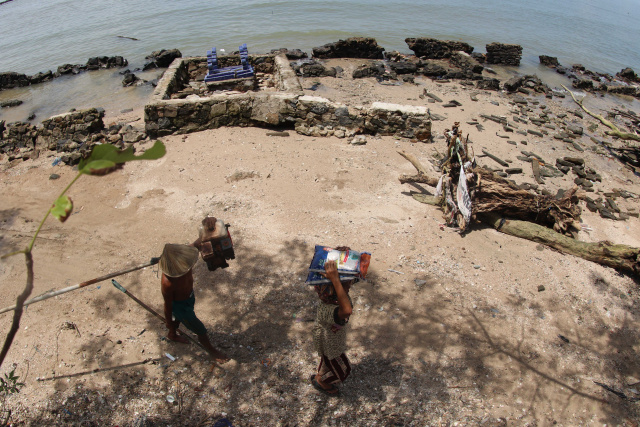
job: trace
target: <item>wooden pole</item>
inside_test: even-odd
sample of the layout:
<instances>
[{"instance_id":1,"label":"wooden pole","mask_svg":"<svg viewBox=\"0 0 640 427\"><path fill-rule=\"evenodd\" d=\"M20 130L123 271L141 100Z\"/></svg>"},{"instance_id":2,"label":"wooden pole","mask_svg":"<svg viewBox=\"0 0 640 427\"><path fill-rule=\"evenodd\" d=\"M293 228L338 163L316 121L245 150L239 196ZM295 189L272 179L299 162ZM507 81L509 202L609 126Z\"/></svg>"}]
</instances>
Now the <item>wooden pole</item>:
<instances>
[{"instance_id":1,"label":"wooden pole","mask_svg":"<svg viewBox=\"0 0 640 427\"><path fill-rule=\"evenodd\" d=\"M25 306L51 298L59 295L85 287L102 281L150 266L157 264L159 262L159 258L152 258L150 261L144 264L129 268L86 281L72 286L55 291L53 291L40 295L24 302L24 306ZM17 305L11 306L0 309L0 314L16 309Z\"/></svg>"},{"instance_id":2,"label":"wooden pole","mask_svg":"<svg viewBox=\"0 0 640 427\"><path fill-rule=\"evenodd\" d=\"M164 323L166 325L166 319L161 315L153 309L144 303L132 294L125 288L114 279L112 279L112 283L115 287L133 300ZM178 328L180 331L182 336L184 336L192 342L204 350L208 352L200 343L184 332Z\"/></svg>"}]
</instances>

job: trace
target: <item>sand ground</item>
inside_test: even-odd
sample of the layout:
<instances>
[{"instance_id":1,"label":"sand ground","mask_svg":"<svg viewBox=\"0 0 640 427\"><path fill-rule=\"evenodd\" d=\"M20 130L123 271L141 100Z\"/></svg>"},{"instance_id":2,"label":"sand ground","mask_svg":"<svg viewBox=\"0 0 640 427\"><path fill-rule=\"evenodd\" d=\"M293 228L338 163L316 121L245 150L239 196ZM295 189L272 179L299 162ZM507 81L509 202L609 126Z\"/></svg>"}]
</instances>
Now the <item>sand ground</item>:
<instances>
[{"instance_id":1,"label":"sand ground","mask_svg":"<svg viewBox=\"0 0 640 427\"><path fill-rule=\"evenodd\" d=\"M300 136L270 137L260 128L226 128L163 138L168 153L161 160L127 164L123 170L104 177L82 177L70 191L75 211L64 225L49 218L35 246L35 296L144 262L161 253L164 242L189 243L196 239L200 220L208 213L229 222L237 256L228 269L209 272L200 260L195 268L197 314L209 328L212 341L238 362L224 370L214 369L201 349L164 340L166 327L106 281L29 307L2 371L14 368L26 385L20 394L7 399L14 423L40 425L208 425L225 416L236 426L299 425L638 425L638 403L618 397L593 382L605 384L635 398L640 392L639 332L638 281L613 270L476 224L465 236L445 227L439 209L416 202L409 192L434 189L398 183L398 175L415 171L396 151L409 151L427 165L435 152L444 152L444 138L429 144L369 135L367 145L353 146L345 139ZM640 179L614 159L591 151L577 153L561 141L517 136L515 147L496 135L504 132L499 124L480 119L479 114L511 115L512 107L506 94L480 91L476 103L459 81L441 84L417 77L416 84L382 85L371 79L342 78L309 79L302 84L323 83L313 94L356 106L378 101L427 106L448 119L432 123L435 135L460 120L478 155L483 148L526 169L516 182L534 182L530 167L516 159L520 150L533 151L552 164L558 156L581 156L604 177L596 192L621 188L640 195ZM344 245L373 253L368 281L359 284L350 292L355 305L348 336L353 372L336 400L318 394L307 380L318 364L310 338L317 296L303 283L315 244ZM54 152L0 172L1 253L24 248L49 205L77 173L68 166L53 166ZM581 220L592 230L580 232L580 240L640 245L639 220L610 221L584 209ZM161 312L162 306L158 269L150 267L116 279L134 295ZM13 305L25 281L24 259L16 255L0 262L1 306ZM545 104L553 114L575 110L570 99L528 97L534 110ZM595 121L570 114L561 120L585 127L582 143L588 148L594 145L586 128ZM425 88L445 100L457 99L463 106L449 109L420 97ZM572 187L574 175L546 180L549 190ZM142 126L141 109L109 120ZM638 210L638 197L618 200L622 210ZM0 318L1 330L9 330L10 313ZM358 61L343 61L346 76ZM485 130L464 124L478 118ZM499 167L485 156L478 164Z\"/></svg>"}]
</instances>

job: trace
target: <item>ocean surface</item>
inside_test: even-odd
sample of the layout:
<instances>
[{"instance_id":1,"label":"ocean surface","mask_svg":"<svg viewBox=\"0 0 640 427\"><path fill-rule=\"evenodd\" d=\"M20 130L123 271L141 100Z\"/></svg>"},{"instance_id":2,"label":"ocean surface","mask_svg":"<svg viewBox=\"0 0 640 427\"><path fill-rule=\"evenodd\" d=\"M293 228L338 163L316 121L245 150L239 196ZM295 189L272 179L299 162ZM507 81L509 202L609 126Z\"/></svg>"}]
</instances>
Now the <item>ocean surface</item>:
<instances>
[{"instance_id":1,"label":"ocean surface","mask_svg":"<svg viewBox=\"0 0 640 427\"><path fill-rule=\"evenodd\" d=\"M389 0L349 1L292 0L268 1L242 0L228 1L208 0L177 1L153 0L14 0L0 6L0 71L14 71L31 75L40 71L53 70L65 63L84 64L89 57L120 55L129 60L131 70L143 65L145 56L155 50L177 48L186 56L204 56L212 46L232 52L242 43L248 43L249 53L265 53L276 48L298 48L310 53L313 47L353 36L371 36L388 51L411 52L403 40L408 37L427 37L468 42L479 52L485 52L486 43L497 42L521 44L524 49L520 72L538 72L538 55L556 56L563 65L580 63L592 70L614 74L627 66L640 73L640 0L539 0L531 2L520 0L430 0L398 1ZM122 88L117 70L105 70L57 80L53 83L0 92L0 100L16 98L25 100L25 105L11 113L0 110L0 121L7 115L18 115L29 109L40 116L70 107L94 106L98 100L108 109L124 108L144 101L151 89Z\"/></svg>"}]
</instances>

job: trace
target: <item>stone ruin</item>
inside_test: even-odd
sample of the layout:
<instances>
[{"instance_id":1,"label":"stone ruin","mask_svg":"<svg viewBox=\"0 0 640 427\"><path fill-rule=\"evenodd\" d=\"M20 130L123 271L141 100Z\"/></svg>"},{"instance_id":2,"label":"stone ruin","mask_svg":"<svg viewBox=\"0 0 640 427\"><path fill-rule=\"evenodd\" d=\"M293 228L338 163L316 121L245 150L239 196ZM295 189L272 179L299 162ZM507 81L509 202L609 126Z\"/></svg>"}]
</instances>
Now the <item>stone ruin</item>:
<instances>
[{"instance_id":1,"label":"stone ruin","mask_svg":"<svg viewBox=\"0 0 640 427\"><path fill-rule=\"evenodd\" d=\"M252 126L279 129L295 129L298 133L311 136L322 136L351 137L357 134L373 134L390 135L426 141L431 139L431 120L427 107L414 107L382 103L375 103L369 108L342 105L320 97L306 96L285 52L267 55L249 55L249 61L255 72L255 76L218 82L204 82L208 70L206 57L184 58L174 61L164 74L145 109L145 128L148 135L153 138L174 134L181 134L217 128L223 126ZM239 66L239 57L235 55L217 57L220 67Z\"/></svg>"},{"instance_id":2,"label":"stone ruin","mask_svg":"<svg viewBox=\"0 0 640 427\"><path fill-rule=\"evenodd\" d=\"M495 42L486 45L486 62L490 64L501 64L515 66L519 66L522 55L522 49L521 45L496 43Z\"/></svg>"},{"instance_id":3,"label":"stone ruin","mask_svg":"<svg viewBox=\"0 0 640 427\"><path fill-rule=\"evenodd\" d=\"M135 130L130 126L123 126L118 124L104 125L104 110L99 107L78 111L74 111L50 117L42 122L41 126L37 126L23 122L15 122L5 125L4 121L0 121L0 135L5 135L0 140L0 156L6 155L9 162L39 157L40 152L48 150L57 152L61 162L70 165L77 164L83 155L89 152L93 145L100 143L111 143L123 148L144 139L146 135Z\"/></svg>"}]
</instances>

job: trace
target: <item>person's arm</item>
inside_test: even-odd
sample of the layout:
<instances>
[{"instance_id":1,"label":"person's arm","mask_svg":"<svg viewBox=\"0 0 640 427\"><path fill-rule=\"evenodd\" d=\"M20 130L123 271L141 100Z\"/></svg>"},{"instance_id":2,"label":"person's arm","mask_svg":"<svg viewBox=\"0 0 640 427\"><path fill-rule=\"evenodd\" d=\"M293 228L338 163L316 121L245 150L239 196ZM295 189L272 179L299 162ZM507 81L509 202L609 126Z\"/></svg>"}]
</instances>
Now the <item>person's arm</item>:
<instances>
[{"instance_id":1,"label":"person's arm","mask_svg":"<svg viewBox=\"0 0 640 427\"><path fill-rule=\"evenodd\" d=\"M172 312L173 294L171 288L171 284L163 273L161 281L161 289L164 300L164 306L165 324L169 330L170 334L176 334L176 329L175 324L172 319Z\"/></svg>"},{"instance_id":2,"label":"person's arm","mask_svg":"<svg viewBox=\"0 0 640 427\"><path fill-rule=\"evenodd\" d=\"M202 244L202 240L199 236L198 239L194 241L194 242L190 245L195 247L199 250L202 250L201 246Z\"/></svg>"},{"instance_id":3,"label":"person's arm","mask_svg":"<svg viewBox=\"0 0 640 427\"><path fill-rule=\"evenodd\" d=\"M348 319L352 313L352 307L347 294L340 281L336 263L335 261L327 261L324 266L325 270L325 277L331 281L335 290L339 308L338 309L338 317L342 320Z\"/></svg>"},{"instance_id":4,"label":"person's arm","mask_svg":"<svg viewBox=\"0 0 640 427\"><path fill-rule=\"evenodd\" d=\"M190 245L202 250L202 246L201 248L203 237L203 233L206 237L207 233L211 234L214 230L217 222L217 218L213 217L206 217L202 222L202 227L200 235L197 240Z\"/></svg>"}]
</instances>

